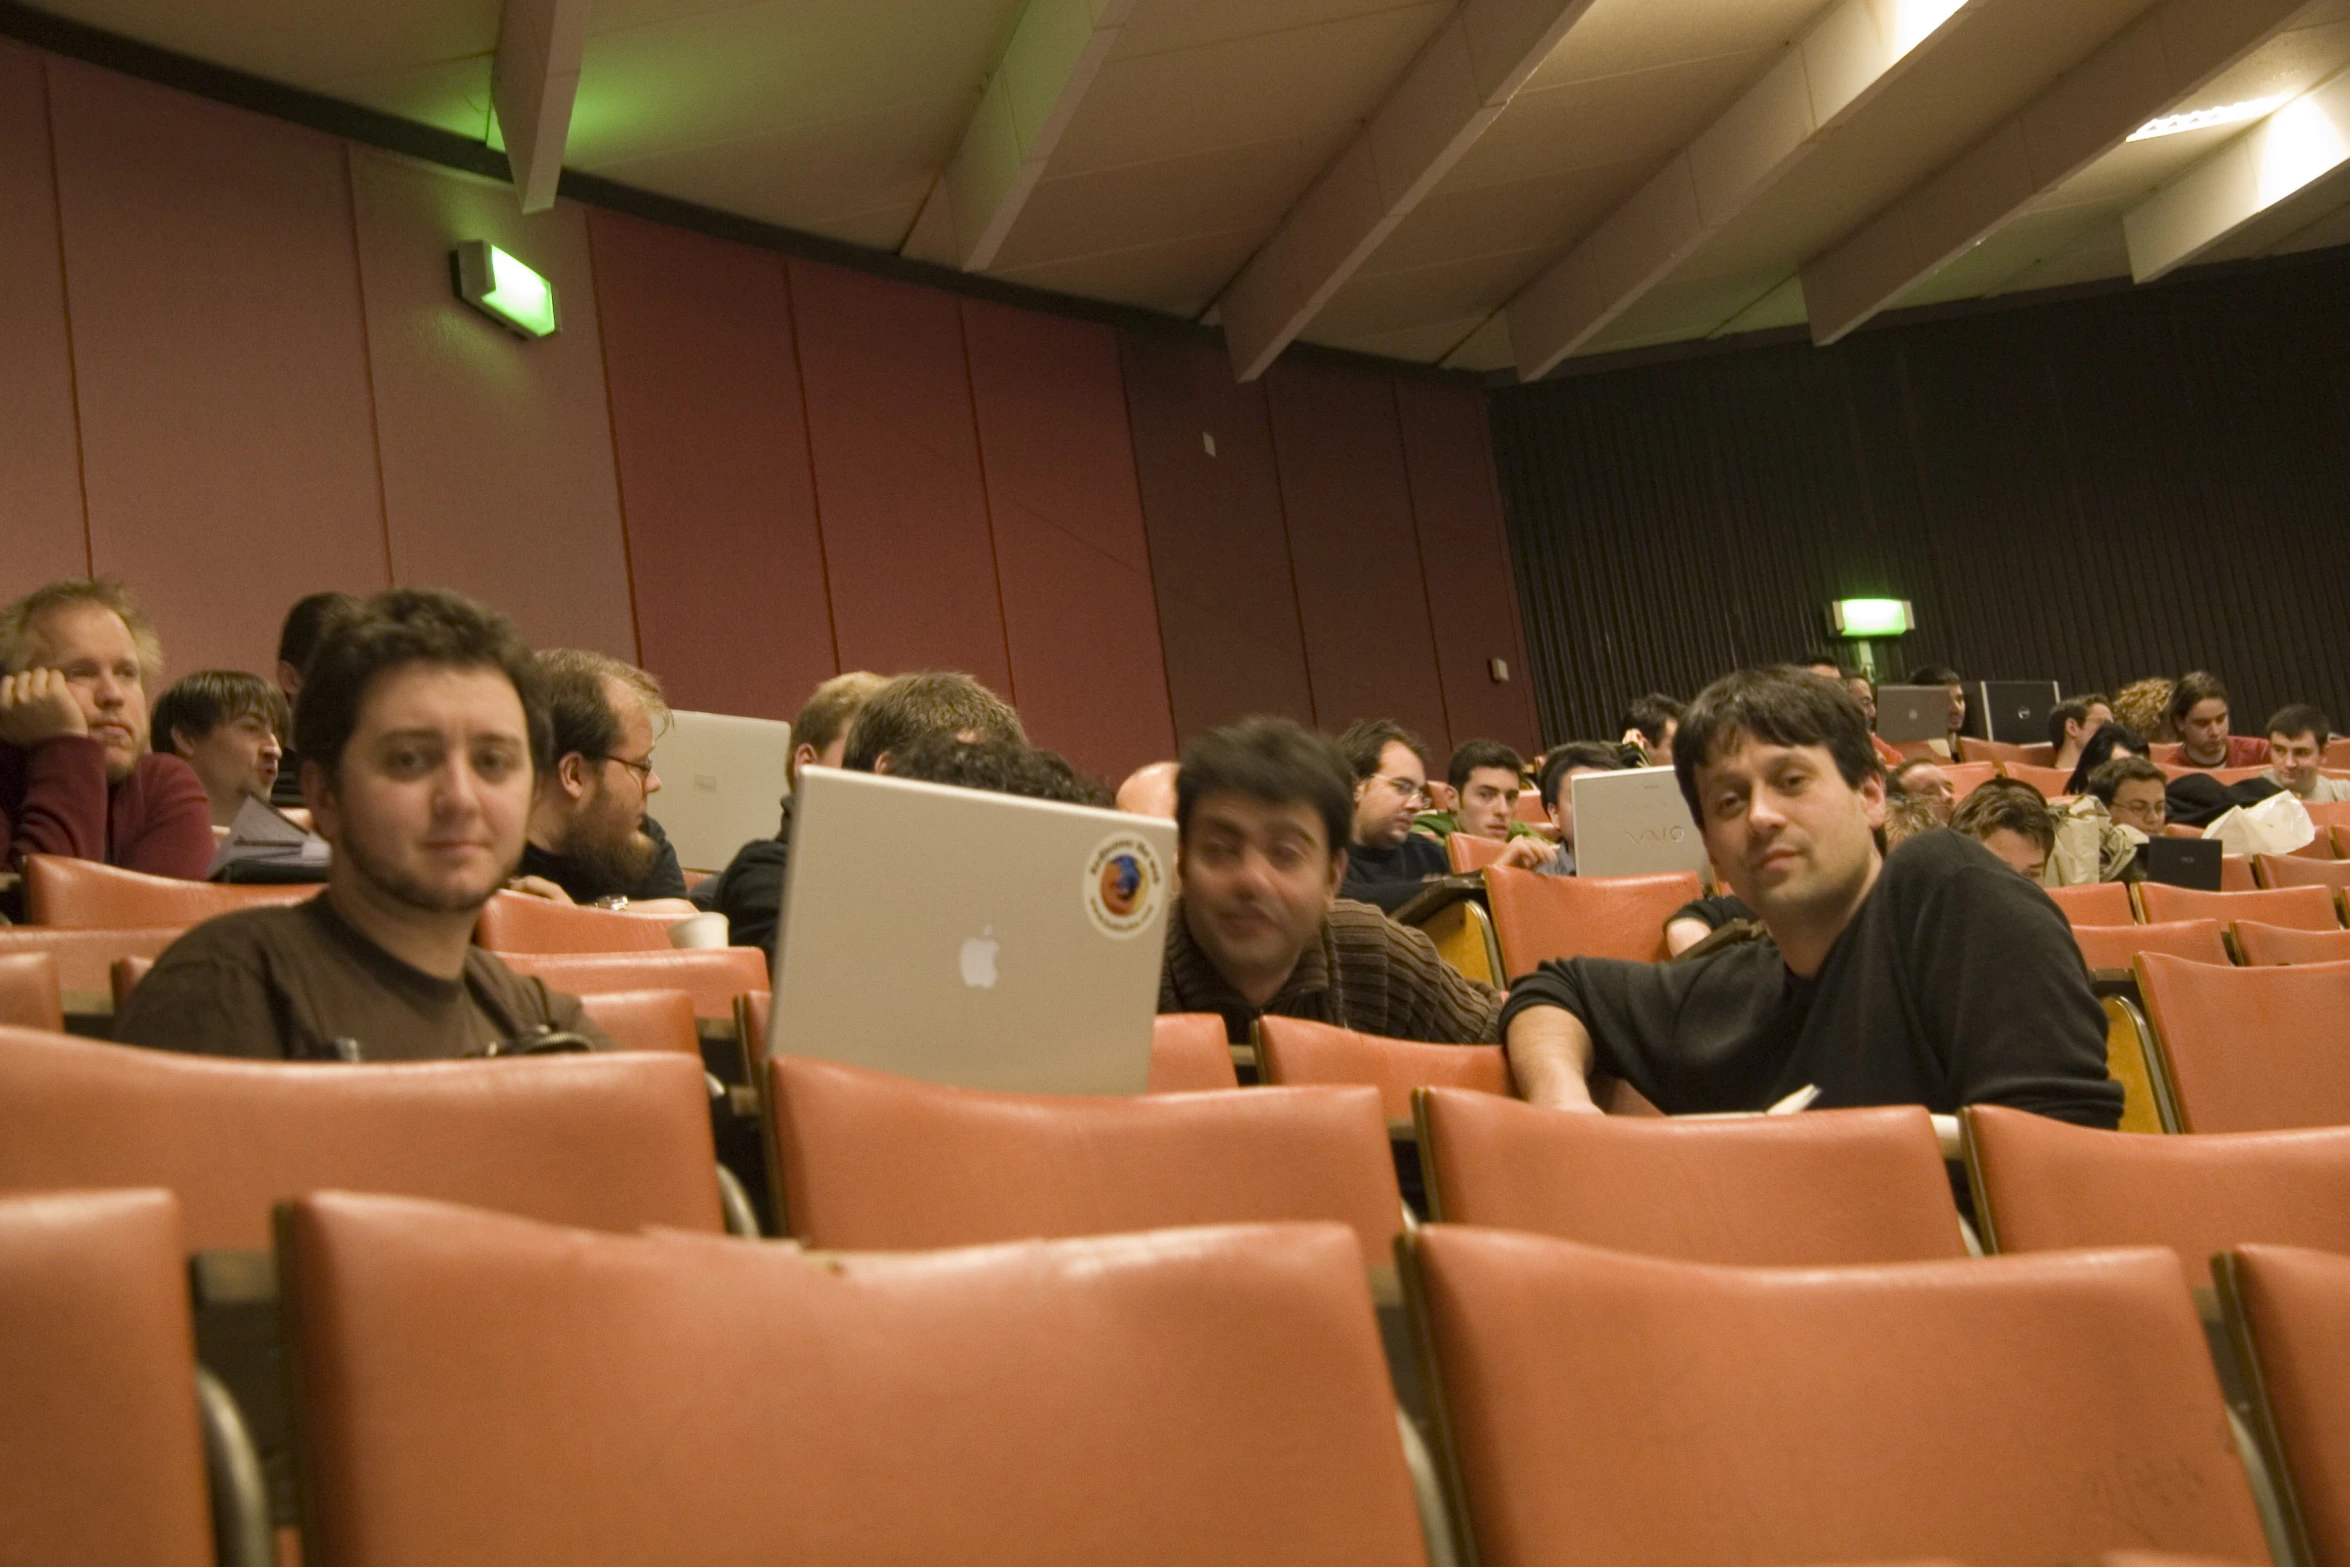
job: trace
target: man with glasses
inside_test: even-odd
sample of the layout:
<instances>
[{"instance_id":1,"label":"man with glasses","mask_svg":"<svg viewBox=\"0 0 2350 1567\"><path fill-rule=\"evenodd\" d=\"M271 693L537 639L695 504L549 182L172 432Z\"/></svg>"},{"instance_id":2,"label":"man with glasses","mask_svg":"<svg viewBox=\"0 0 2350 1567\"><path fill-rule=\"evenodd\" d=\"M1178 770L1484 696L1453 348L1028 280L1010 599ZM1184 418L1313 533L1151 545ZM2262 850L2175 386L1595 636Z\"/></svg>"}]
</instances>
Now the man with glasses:
<instances>
[{"instance_id":1,"label":"man with glasses","mask_svg":"<svg viewBox=\"0 0 2350 1567\"><path fill-rule=\"evenodd\" d=\"M554 731L556 761L539 778L529 819L527 839L514 889L562 902L633 908L673 901L679 919L693 914L675 851L647 812L649 798L663 786L651 758L656 737L670 722L669 709L655 677L615 658L583 649L552 649L535 655L546 688Z\"/></svg>"},{"instance_id":2,"label":"man with glasses","mask_svg":"<svg viewBox=\"0 0 2350 1567\"><path fill-rule=\"evenodd\" d=\"M1336 741L1354 774L1354 809L1344 880L1338 896L1372 904L1391 914L1418 894L1425 879L1450 872L1445 848L1430 838L1411 832L1416 814L1429 805L1426 747L1393 720L1362 720L1349 727Z\"/></svg>"}]
</instances>

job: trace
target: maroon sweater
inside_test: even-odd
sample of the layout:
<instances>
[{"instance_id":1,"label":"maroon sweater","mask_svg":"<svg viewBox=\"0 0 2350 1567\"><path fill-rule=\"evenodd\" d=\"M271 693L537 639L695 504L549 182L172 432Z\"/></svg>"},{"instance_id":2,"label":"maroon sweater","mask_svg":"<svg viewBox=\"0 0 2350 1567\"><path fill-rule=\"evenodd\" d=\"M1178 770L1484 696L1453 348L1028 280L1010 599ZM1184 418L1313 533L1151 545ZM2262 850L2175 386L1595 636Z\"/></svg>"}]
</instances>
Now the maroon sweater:
<instances>
[{"instance_id":1,"label":"maroon sweater","mask_svg":"<svg viewBox=\"0 0 2350 1567\"><path fill-rule=\"evenodd\" d=\"M214 850L209 802L199 778L182 758L151 754L141 755L129 777L110 785L102 743L88 737L62 736L27 750L0 744L0 832L6 836L6 867L16 870L27 853L44 853L96 861L152 874L191 880L205 879Z\"/></svg>"}]
</instances>

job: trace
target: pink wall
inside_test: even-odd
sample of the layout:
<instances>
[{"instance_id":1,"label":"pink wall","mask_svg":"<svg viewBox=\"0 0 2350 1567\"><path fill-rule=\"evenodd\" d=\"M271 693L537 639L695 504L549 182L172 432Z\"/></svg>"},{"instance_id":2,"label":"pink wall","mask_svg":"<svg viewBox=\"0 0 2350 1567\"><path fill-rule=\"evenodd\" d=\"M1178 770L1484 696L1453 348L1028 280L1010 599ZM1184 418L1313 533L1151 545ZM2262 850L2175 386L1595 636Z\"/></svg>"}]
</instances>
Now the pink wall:
<instances>
[{"instance_id":1,"label":"pink wall","mask_svg":"<svg viewBox=\"0 0 2350 1567\"><path fill-rule=\"evenodd\" d=\"M1217 721L1266 710L1333 725L1378 710L1425 730L1435 748L1484 733L1528 745L1535 728L1478 390L1285 365L1262 386L1236 386L1214 350L829 267L566 202L526 219L502 187L0 40L0 524L0 597L89 568L126 578L155 612L174 674L214 664L266 669L284 606L305 592L407 583L451 586L507 608L535 641L595 646L653 668L681 706L789 717L815 682L842 668L965 668L1017 702L1036 740L1111 778ZM564 329L535 344L516 340L451 297L447 252L470 237L500 242L554 278Z\"/></svg>"}]
</instances>

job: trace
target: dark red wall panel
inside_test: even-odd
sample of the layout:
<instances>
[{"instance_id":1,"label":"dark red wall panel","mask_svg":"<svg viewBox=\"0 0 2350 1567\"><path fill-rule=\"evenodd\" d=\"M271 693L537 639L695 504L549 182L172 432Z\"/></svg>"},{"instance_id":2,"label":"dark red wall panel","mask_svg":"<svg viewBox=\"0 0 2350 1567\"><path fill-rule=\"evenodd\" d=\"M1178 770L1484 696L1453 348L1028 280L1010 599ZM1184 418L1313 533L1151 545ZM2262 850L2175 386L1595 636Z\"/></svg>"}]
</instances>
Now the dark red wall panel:
<instances>
[{"instance_id":1,"label":"dark red wall panel","mask_svg":"<svg viewBox=\"0 0 2350 1567\"><path fill-rule=\"evenodd\" d=\"M473 595L512 614L535 645L580 645L634 660L637 655L584 211L570 202L527 218L518 212L512 188L355 147L350 155L393 574L402 586L443 586ZM495 242L553 281L562 327L554 336L526 343L456 299L448 259L456 244L473 238Z\"/></svg>"},{"instance_id":2,"label":"dark red wall panel","mask_svg":"<svg viewBox=\"0 0 2350 1567\"><path fill-rule=\"evenodd\" d=\"M1436 664L1455 745L1474 738L1500 739L1522 750L1539 747L1539 727L1519 622L1503 517L1494 480L1483 392L1476 389L1400 380L1393 387L1402 435L1419 550L1436 647ZM1509 681L1496 682L1489 667L1495 658L1507 663Z\"/></svg>"},{"instance_id":3,"label":"dark red wall panel","mask_svg":"<svg viewBox=\"0 0 2350 1567\"><path fill-rule=\"evenodd\" d=\"M815 683L837 672L783 260L773 254L599 210L588 215L641 655L678 707L790 719Z\"/></svg>"},{"instance_id":4,"label":"dark red wall panel","mask_svg":"<svg viewBox=\"0 0 2350 1567\"><path fill-rule=\"evenodd\" d=\"M371 589L385 583L383 535L344 151L332 138L71 61L51 60L48 75L94 565L128 579L156 617L174 674L202 667L272 668L279 618L295 597L325 587Z\"/></svg>"},{"instance_id":5,"label":"dark red wall panel","mask_svg":"<svg viewBox=\"0 0 2350 1567\"><path fill-rule=\"evenodd\" d=\"M0 540L0 601L9 600L46 580L88 572L89 565L42 56L21 46L0 40Z\"/></svg>"},{"instance_id":6,"label":"dark red wall panel","mask_svg":"<svg viewBox=\"0 0 2350 1567\"><path fill-rule=\"evenodd\" d=\"M1259 386L1234 384L1228 359L1217 350L1130 331L1120 335L1135 459L1152 565L1173 715L1179 738L1254 713L1281 713L1311 724L1314 711L1264 399Z\"/></svg>"},{"instance_id":7,"label":"dark red wall panel","mask_svg":"<svg viewBox=\"0 0 2350 1567\"><path fill-rule=\"evenodd\" d=\"M1317 714L1332 731L1362 717L1390 717L1420 735L1431 746L1431 770L1440 769L1450 745L1403 455L1390 382L1370 376L1283 364L1264 380Z\"/></svg>"},{"instance_id":8,"label":"dark red wall panel","mask_svg":"<svg viewBox=\"0 0 2350 1567\"><path fill-rule=\"evenodd\" d=\"M962 308L1015 691L1030 736L1113 781L1143 762L1174 756L1174 732L1115 334L1108 328L967 299Z\"/></svg>"},{"instance_id":9,"label":"dark red wall panel","mask_svg":"<svg viewBox=\"0 0 2350 1567\"><path fill-rule=\"evenodd\" d=\"M1000 692L1014 697L957 300L949 294L794 259L789 274L837 646L843 667L896 673L932 667L966 671Z\"/></svg>"}]
</instances>

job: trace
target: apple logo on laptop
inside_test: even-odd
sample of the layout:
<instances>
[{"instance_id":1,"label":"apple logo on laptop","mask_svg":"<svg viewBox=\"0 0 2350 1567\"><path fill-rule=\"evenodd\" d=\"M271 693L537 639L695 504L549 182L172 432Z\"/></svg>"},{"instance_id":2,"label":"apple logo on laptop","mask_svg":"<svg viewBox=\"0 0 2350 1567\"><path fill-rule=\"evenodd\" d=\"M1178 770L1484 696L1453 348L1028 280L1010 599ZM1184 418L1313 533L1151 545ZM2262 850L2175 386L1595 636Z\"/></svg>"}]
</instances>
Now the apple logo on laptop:
<instances>
[{"instance_id":1,"label":"apple logo on laptop","mask_svg":"<svg viewBox=\"0 0 2350 1567\"><path fill-rule=\"evenodd\" d=\"M975 988L993 988L997 982L996 960L1000 945L992 936L992 925L986 925L979 936L967 939L962 945L959 956L961 976L967 986Z\"/></svg>"}]
</instances>

